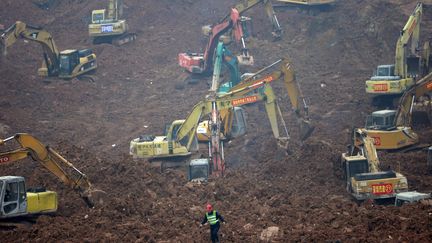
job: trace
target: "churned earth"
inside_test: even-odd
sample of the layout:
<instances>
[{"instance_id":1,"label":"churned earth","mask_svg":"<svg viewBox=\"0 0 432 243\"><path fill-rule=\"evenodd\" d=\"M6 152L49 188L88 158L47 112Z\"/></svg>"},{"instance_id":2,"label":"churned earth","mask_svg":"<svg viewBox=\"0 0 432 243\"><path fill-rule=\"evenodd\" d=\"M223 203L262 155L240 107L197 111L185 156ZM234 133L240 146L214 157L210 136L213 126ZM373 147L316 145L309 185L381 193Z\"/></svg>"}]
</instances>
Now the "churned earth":
<instances>
[{"instance_id":1,"label":"churned earth","mask_svg":"<svg viewBox=\"0 0 432 243\"><path fill-rule=\"evenodd\" d=\"M201 31L201 25L214 23L227 13L234 0L125 0L125 17L138 38L135 42L118 47L105 44L94 46L88 36L87 27L93 9L105 8L107 3L93 0L58 0L50 9L40 9L27 0L1 0L0 23L6 27L18 20L47 29L53 36L60 50L91 47L97 55L98 66L93 83L77 80L45 79L37 76L37 69L42 60L42 48L36 43L20 41L8 50L8 55L0 60L0 137L5 138L19 132L30 133L55 149L87 175L95 187L106 192L106 198L91 209L76 195L38 164L29 159L0 167L0 175L23 175L29 185L41 185L59 193L59 211L54 215L39 216L33 225L0 230L1 239L6 242L53 242L135 241L140 242L204 242L209 240L208 228L198 228L206 202L212 202L228 222L221 229L223 242L260 242L262 231L272 226L280 227L278 233L270 239L274 242L301 241L385 241L432 242L432 207L421 204L395 206L355 202L346 191L344 181L335 175L334 163L346 148L351 129L363 125L366 115L376 109L364 92L364 82L371 74L376 64L393 63L395 45L399 32L417 3L409 0L351 0L341 1L325 11L311 13L293 8L277 8L277 15L283 30L283 40L274 42L270 33L271 25L261 5L248 11L246 15L252 18L253 36L246 45L255 59L254 67L241 68L244 72L257 70L284 57L290 58L302 90L310 105L310 115L317 128L305 143L298 140L298 130L283 83L279 81L273 85L291 134L290 148L281 151L272 135L264 110L258 105L246 107L248 115L248 134L228 143L225 150L228 167L226 177L213 179L207 184L188 184L185 169L168 169L162 172L146 160L133 160L129 155L129 141L142 134L161 135L165 124L177 119L185 118L193 106L206 95L208 88L206 79L194 84L179 85L186 75L177 63L177 53L187 51L203 51L205 44ZM432 192L432 177L427 171L425 150L408 153L378 152L384 166L399 170L407 177L411 190ZM425 8L421 36L424 41L431 37L432 8ZM431 131L427 121L414 123L423 143L431 143ZM228 47L236 53L241 49L234 44Z\"/></svg>"}]
</instances>

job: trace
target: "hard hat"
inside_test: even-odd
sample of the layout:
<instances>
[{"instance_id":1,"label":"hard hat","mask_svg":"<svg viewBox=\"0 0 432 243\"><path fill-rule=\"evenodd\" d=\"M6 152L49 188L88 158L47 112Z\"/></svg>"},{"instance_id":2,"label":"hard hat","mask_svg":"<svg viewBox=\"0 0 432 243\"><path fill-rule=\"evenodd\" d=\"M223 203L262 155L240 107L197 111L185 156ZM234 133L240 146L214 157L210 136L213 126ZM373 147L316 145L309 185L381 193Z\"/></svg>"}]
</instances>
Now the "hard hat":
<instances>
[{"instance_id":1,"label":"hard hat","mask_svg":"<svg viewBox=\"0 0 432 243\"><path fill-rule=\"evenodd\" d=\"M211 212L213 209L212 205L208 203L206 206L206 210L209 212Z\"/></svg>"}]
</instances>

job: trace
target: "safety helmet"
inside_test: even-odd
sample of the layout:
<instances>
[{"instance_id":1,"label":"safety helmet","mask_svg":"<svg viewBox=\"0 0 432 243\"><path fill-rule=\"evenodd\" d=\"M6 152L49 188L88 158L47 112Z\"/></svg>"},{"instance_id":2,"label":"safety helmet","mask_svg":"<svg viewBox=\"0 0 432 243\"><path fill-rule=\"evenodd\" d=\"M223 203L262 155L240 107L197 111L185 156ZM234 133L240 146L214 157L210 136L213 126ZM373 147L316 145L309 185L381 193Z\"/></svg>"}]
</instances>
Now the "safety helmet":
<instances>
[{"instance_id":1,"label":"safety helmet","mask_svg":"<svg viewBox=\"0 0 432 243\"><path fill-rule=\"evenodd\" d=\"M206 208L207 212L211 212L213 209L212 205L208 203L206 206Z\"/></svg>"}]
</instances>

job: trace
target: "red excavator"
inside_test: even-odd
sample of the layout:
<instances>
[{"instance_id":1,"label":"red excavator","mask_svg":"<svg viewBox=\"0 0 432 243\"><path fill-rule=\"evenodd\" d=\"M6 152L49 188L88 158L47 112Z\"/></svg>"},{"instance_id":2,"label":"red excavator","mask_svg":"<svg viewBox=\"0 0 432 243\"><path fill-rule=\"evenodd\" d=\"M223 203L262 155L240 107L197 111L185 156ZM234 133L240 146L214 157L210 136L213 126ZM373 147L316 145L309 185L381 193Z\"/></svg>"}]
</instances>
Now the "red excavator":
<instances>
[{"instance_id":1,"label":"red excavator","mask_svg":"<svg viewBox=\"0 0 432 243\"><path fill-rule=\"evenodd\" d=\"M219 23L207 29L209 39L204 53L180 53L178 56L180 66L184 68L189 72L193 74L198 74L211 75L213 68L213 58L216 47L220 38L229 31L231 30L237 43L241 43L242 47L242 54L238 56L239 64L248 65L253 64L253 57L249 55L248 51L245 44L245 33L242 25L246 18L242 14L249 9L261 3L265 5L266 12L272 22L273 28L272 35L278 40L281 36L281 28L275 14L272 4L270 0L246 0L232 7L229 14L222 18ZM231 38L224 38L225 40Z\"/></svg>"}]
</instances>

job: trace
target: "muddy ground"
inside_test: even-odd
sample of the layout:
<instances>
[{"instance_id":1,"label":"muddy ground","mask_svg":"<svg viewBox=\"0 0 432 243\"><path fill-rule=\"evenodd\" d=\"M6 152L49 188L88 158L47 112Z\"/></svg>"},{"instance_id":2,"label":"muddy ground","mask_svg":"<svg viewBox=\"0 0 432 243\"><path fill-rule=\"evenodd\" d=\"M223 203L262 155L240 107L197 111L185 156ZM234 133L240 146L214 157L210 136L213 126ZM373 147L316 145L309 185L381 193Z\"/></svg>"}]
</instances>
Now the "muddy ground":
<instances>
[{"instance_id":1,"label":"muddy ground","mask_svg":"<svg viewBox=\"0 0 432 243\"><path fill-rule=\"evenodd\" d=\"M185 117L195 103L204 97L208 88L206 80L176 90L185 75L177 63L177 53L189 50L202 52L205 43L200 31L202 25L214 23L227 12L233 0L126 0L125 17L138 38L135 42L119 47L105 44L94 46L86 33L91 10L105 7L104 1L60 0L50 9L39 9L28 0L2 0L0 11L0 24L8 26L19 20L46 28L54 37L59 49L91 47L97 53L98 65L94 83L76 80L45 79L37 76L42 50L38 44L19 41L0 62L0 136L4 138L19 132L29 132L58 151L88 176L95 187L106 192L108 196L94 208L88 209L81 199L35 162L26 160L0 167L0 175L23 175L29 185L42 185L59 193L59 209L57 215L41 216L29 227L1 230L0 235L3 242L38 241L86 242L105 241L171 242L208 242L208 229L198 227L206 203L211 202L225 216L227 223L221 230L223 240L229 242L258 242L262 231L271 226L280 227L279 234L273 238L274 242L299 241L387 241L432 242L432 207L418 204L399 207L369 203L357 204L346 191L343 181L334 175L333 163L345 150L351 128L363 125L366 115L375 109L364 92L364 83L376 65L393 62L395 43L401 29L416 3L408 0L348 0L340 1L329 10L313 14L293 8L277 8L277 15L283 30L283 39L274 43L270 33L271 26L261 6L250 10L246 15L252 17L254 37L247 44L256 61L254 67L242 68L243 72L256 70L283 57L290 57L303 91L310 104L310 115L316 126L313 136L303 143L299 142L296 124L283 85L279 81L274 86L292 137L288 151L281 151L273 138L265 113L259 106L248 106L248 132L246 136L233 140L226 148L228 168L226 177L213 179L207 184L195 185L187 184L185 169L170 169L162 172L145 160L133 160L128 154L130 140L142 134L162 134L165 123ZM426 169L426 154L423 150L410 153L379 153L383 166L389 166L406 174L411 190L432 192L432 178ZM426 9L422 25L422 41L432 36L430 8ZM423 142L430 142L431 127L423 123L415 123ZM230 50L239 51L239 46L231 45Z\"/></svg>"}]
</instances>

